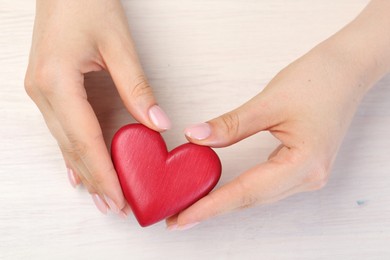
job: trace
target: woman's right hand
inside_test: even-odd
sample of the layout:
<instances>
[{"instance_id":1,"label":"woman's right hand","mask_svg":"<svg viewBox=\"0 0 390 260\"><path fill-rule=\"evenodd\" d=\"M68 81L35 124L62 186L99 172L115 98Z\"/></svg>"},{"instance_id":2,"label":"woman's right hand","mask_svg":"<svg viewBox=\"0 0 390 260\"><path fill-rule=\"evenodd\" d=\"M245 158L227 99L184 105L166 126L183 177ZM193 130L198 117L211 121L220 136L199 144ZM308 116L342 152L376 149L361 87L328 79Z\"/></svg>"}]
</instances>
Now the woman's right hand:
<instances>
[{"instance_id":1,"label":"woman's right hand","mask_svg":"<svg viewBox=\"0 0 390 260\"><path fill-rule=\"evenodd\" d=\"M111 75L119 93L127 109L136 120L150 128L159 131L163 131L170 128L170 121L164 112L157 104L138 59L134 45L130 35L126 17L121 4L119 0L37 0L35 21L30 58L25 80L25 87L27 92L40 109L51 132L58 142L67 166L69 178L73 186L77 186L81 181L92 195L95 203L101 212L106 213L109 208L122 216L126 215L127 204L125 200L96 116L88 101L84 85L84 74L92 71L107 70Z\"/></svg>"}]
</instances>

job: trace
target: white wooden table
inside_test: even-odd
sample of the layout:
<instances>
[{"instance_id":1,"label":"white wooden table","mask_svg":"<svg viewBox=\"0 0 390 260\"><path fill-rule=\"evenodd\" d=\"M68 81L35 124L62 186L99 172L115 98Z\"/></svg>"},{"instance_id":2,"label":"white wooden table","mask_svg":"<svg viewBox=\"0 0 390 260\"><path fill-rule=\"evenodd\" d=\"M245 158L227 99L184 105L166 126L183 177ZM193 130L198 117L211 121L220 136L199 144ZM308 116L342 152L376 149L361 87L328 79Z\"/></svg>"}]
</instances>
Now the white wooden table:
<instances>
[{"instance_id":1,"label":"white wooden table","mask_svg":"<svg viewBox=\"0 0 390 260\"><path fill-rule=\"evenodd\" d=\"M383 78L364 100L341 147L329 184L321 191L298 195L278 203L216 218L185 232L167 232L163 223L144 229L139 227L134 218L124 221L113 215L103 216L98 212L85 189L73 190L68 182L65 169L56 143L49 133L38 110L24 92L23 81L28 55L34 16L34 1L0 0L0 259L296 259L390 259L390 107L390 77ZM170 148L185 142L182 131L186 125L210 119L239 105L262 89L279 70L336 31L358 14L369 0L298 0L294 1L272 0L255 1L211 0L128 0L124 2L133 35L144 67L159 100L174 122L173 129L164 135ZM225 183L244 170L265 159L277 142L268 134L262 133L229 148L217 150L224 167L221 184ZM89 93L109 139L115 129L131 120L123 108L110 81L105 74L88 75L87 82Z\"/></svg>"}]
</instances>

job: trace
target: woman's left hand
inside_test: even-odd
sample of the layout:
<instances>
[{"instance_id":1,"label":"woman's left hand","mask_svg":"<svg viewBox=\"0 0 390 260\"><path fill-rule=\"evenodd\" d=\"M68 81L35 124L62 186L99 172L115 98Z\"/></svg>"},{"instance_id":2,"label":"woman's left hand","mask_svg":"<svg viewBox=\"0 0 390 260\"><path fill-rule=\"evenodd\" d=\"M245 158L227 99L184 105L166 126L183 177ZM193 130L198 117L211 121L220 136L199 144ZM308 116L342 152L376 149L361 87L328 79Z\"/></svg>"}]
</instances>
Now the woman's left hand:
<instances>
[{"instance_id":1,"label":"woman's left hand","mask_svg":"<svg viewBox=\"0 0 390 260\"><path fill-rule=\"evenodd\" d=\"M187 128L184 133L191 142L212 147L226 147L261 131L270 131L281 143L270 155L268 160L248 170L229 183L211 193L177 215L167 219L168 229L186 229L209 218L235 210L277 201L297 193L321 189L327 181L337 152L360 101L368 89L390 69L390 52L388 48L380 48L386 41L390 43L387 34L383 34L381 23L390 23L387 13L390 9L390 4L386 1L374 0L357 19L340 32L321 44L280 72L263 91L240 107L213 120ZM372 43L369 39L375 40L376 48L369 49Z\"/></svg>"}]
</instances>

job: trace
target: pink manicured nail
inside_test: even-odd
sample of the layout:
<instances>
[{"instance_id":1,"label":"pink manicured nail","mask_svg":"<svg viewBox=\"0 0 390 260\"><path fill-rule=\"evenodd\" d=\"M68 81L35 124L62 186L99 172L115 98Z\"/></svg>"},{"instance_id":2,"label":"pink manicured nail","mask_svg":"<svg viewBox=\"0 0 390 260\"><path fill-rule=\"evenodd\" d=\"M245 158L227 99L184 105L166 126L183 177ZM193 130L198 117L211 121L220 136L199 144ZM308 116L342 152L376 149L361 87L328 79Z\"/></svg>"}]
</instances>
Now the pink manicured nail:
<instances>
[{"instance_id":1,"label":"pink manicured nail","mask_svg":"<svg viewBox=\"0 0 390 260\"><path fill-rule=\"evenodd\" d=\"M119 213L120 211L119 207L116 204L113 200L108 197L109 196L104 195L104 198L108 205L111 210L115 213Z\"/></svg>"},{"instance_id":2,"label":"pink manicured nail","mask_svg":"<svg viewBox=\"0 0 390 260\"><path fill-rule=\"evenodd\" d=\"M72 169L68 168L67 167L67 172L69 181L73 187L74 188L76 188L78 184L76 180L76 177Z\"/></svg>"},{"instance_id":3,"label":"pink manicured nail","mask_svg":"<svg viewBox=\"0 0 390 260\"><path fill-rule=\"evenodd\" d=\"M209 124L205 123L201 123L199 124L193 125L185 129L185 135L190 138L198 140L203 140L210 136L211 132L211 129Z\"/></svg>"},{"instance_id":4,"label":"pink manicured nail","mask_svg":"<svg viewBox=\"0 0 390 260\"><path fill-rule=\"evenodd\" d=\"M108 208L107 204L104 201L99 195L95 193L96 194L92 194L92 198L96 206L99 210L100 211L104 214L107 214Z\"/></svg>"},{"instance_id":5,"label":"pink manicured nail","mask_svg":"<svg viewBox=\"0 0 390 260\"><path fill-rule=\"evenodd\" d=\"M128 216L127 215L124 211L120 211L118 214L120 218L125 219L127 219Z\"/></svg>"},{"instance_id":6,"label":"pink manicured nail","mask_svg":"<svg viewBox=\"0 0 390 260\"><path fill-rule=\"evenodd\" d=\"M168 227L167 229L170 231L176 231L174 230L182 231L190 229L199 224L201 222L194 222L196 223L191 223L181 226L179 226L176 224L173 225Z\"/></svg>"},{"instance_id":7,"label":"pink manicured nail","mask_svg":"<svg viewBox=\"0 0 390 260\"><path fill-rule=\"evenodd\" d=\"M168 117L165 113L158 105L153 105L149 110L149 116L151 120L154 124L156 126L160 129L165 130L169 129L171 127L171 123Z\"/></svg>"},{"instance_id":8,"label":"pink manicured nail","mask_svg":"<svg viewBox=\"0 0 390 260\"><path fill-rule=\"evenodd\" d=\"M177 230L182 231L190 229L194 227L200 223L201 222L194 222L196 223L185 224L187 225L179 226L178 225Z\"/></svg>"},{"instance_id":9,"label":"pink manicured nail","mask_svg":"<svg viewBox=\"0 0 390 260\"><path fill-rule=\"evenodd\" d=\"M178 226L177 224L174 224L169 226L168 225L167 230L172 231L173 231L177 230Z\"/></svg>"}]
</instances>

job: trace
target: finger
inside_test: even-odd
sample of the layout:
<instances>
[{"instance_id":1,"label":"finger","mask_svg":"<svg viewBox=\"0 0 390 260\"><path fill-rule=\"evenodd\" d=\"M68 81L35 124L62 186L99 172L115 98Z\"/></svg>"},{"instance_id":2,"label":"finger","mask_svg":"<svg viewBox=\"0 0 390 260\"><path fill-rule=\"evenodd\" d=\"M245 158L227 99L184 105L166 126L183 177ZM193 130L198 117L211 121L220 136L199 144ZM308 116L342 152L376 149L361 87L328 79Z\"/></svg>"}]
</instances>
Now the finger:
<instances>
[{"instance_id":1,"label":"finger","mask_svg":"<svg viewBox=\"0 0 390 260\"><path fill-rule=\"evenodd\" d=\"M65 133L63 127L60 123L58 114L55 113L53 107L57 108L57 104L65 103L67 99L72 100L72 96L85 96L85 92L81 91L84 89L82 85L73 83L68 81L69 85L51 85L47 82L56 82L47 77L43 78L39 81L34 80L30 76L26 76L25 83L25 88L27 93L37 105L40 110L51 133L57 140L67 168L69 180L74 187L82 182L92 196L93 200L100 211L105 214L107 213L107 203L101 198L105 196L100 189L95 188L95 180L91 175L83 160L72 160L77 152L74 151L68 137ZM62 118L71 118L71 113L70 115L60 109L58 110L62 116ZM83 81L80 74L76 72L67 74L70 75L79 76L79 82ZM111 200L111 207L115 209L117 208L116 203ZM119 210L118 214L121 216L125 214ZM68 92L62 92L65 90L71 90ZM118 196L122 195L120 190ZM111 198L107 196L106 200ZM73 88L69 88L69 86L73 86ZM117 201L119 200L121 204L120 197Z\"/></svg>"},{"instance_id":2,"label":"finger","mask_svg":"<svg viewBox=\"0 0 390 260\"><path fill-rule=\"evenodd\" d=\"M215 147L224 147L235 143L262 130L267 130L283 121L283 113L279 113L281 107L275 102L270 102L270 98L265 98L266 94L260 93L252 99L236 109L229 112L207 122L191 126L185 129L185 136L193 143Z\"/></svg>"},{"instance_id":3,"label":"finger","mask_svg":"<svg viewBox=\"0 0 390 260\"><path fill-rule=\"evenodd\" d=\"M50 104L46 98L43 95L39 88L32 84L26 77L25 84L25 88L27 93L30 97L36 104L44 118L46 124L49 130L52 135L57 141L65 163L67 169L67 173L69 181L72 187L76 188L81 182L81 181L77 173L76 174L70 165L71 164L62 148L61 147L60 142L67 142L67 139L62 130L61 126L58 121L55 117Z\"/></svg>"},{"instance_id":4,"label":"finger","mask_svg":"<svg viewBox=\"0 0 390 260\"><path fill-rule=\"evenodd\" d=\"M174 215L169 217L165 220L166 224L166 225L168 228L171 227L177 227L177 219L179 215L180 214L176 214Z\"/></svg>"},{"instance_id":5,"label":"finger","mask_svg":"<svg viewBox=\"0 0 390 260\"><path fill-rule=\"evenodd\" d=\"M176 214L166 219L166 223L167 227L172 227L176 225L179 214ZM284 146L285 145L281 144L269 155L268 160L269 160L273 158L278 155L279 151L281 151L281 150Z\"/></svg>"},{"instance_id":6,"label":"finger","mask_svg":"<svg viewBox=\"0 0 390 260\"><path fill-rule=\"evenodd\" d=\"M66 165L68 176L69 181L74 188L78 186L82 183L83 185L88 191L91 195L91 197L95 205L100 212L105 215L108 211L109 207L107 203L102 197L102 196L87 179L77 173L78 171L82 172L82 169L78 168L82 165L72 163L72 161L68 159L66 154L61 147L61 145L59 145L62 154ZM122 216L124 214L122 213L118 215Z\"/></svg>"},{"instance_id":7,"label":"finger","mask_svg":"<svg viewBox=\"0 0 390 260\"><path fill-rule=\"evenodd\" d=\"M59 122L68 141L62 148L68 159L81 170L82 174L103 198L114 212L119 212L124 207L126 203L121 190L118 179L104 141L99 123L93 110L86 98L85 91L81 82L78 83L65 81L61 83L67 85L56 86L56 90L50 92L49 99L55 115ZM67 88L67 92L62 90Z\"/></svg>"},{"instance_id":8,"label":"finger","mask_svg":"<svg viewBox=\"0 0 390 260\"><path fill-rule=\"evenodd\" d=\"M68 179L70 183L73 188L76 188L82 183L78 173L74 171L74 170L72 166L71 167L71 163L67 158L67 157L64 152L61 148L60 144L59 147L64 160L66 168L67 168L67 173Z\"/></svg>"},{"instance_id":9,"label":"finger","mask_svg":"<svg viewBox=\"0 0 390 260\"><path fill-rule=\"evenodd\" d=\"M64 159L67 170L68 177L69 181L74 188L81 184L87 189L90 194L94 194L98 192L93 186L92 184L93 180L91 181L87 181L89 180L83 176L90 176L87 169L83 162L79 161L76 163L69 159L70 156L67 151L61 143L58 143L61 152ZM62 143L70 144L69 143L69 142L65 136L65 135L62 130L63 129L55 129L56 135L61 137L57 139L63 142ZM79 173L84 173L82 174Z\"/></svg>"},{"instance_id":10,"label":"finger","mask_svg":"<svg viewBox=\"0 0 390 260\"><path fill-rule=\"evenodd\" d=\"M71 168L69 163L66 163L68 179L73 188L77 188L81 183L80 177L79 177L77 173L76 174L72 168Z\"/></svg>"},{"instance_id":11,"label":"finger","mask_svg":"<svg viewBox=\"0 0 390 260\"><path fill-rule=\"evenodd\" d=\"M127 217L132 211L131 206L130 208L129 204L126 204L126 205L122 211Z\"/></svg>"},{"instance_id":12,"label":"finger","mask_svg":"<svg viewBox=\"0 0 390 260\"><path fill-rule=\"evenodd\" d=\"M171 123L167 115L157 103L154 96L152 89L149 84L147 79L138 59L134 45L129 34L116 42L110 42L108 47L103 49L103 55L108 69L119 92L121 99L131 115L139 122L157 131L163 131L168 129L171 127Z\"/></svg>"},{"instance_id":13,"label":"finger","mask_svg":"<svg viewBox=\"0 0 390 260\"><path fill-rule=\"evenodd\" d=\"M169 225L176 225L175 229L182 229L179 227L187 227L194 223L198 223L212 217L227 213L238 209L250 207L255 205L271 203L292 195L298 192L304 191L302 184L302 175L299 168L291 164L283 163L271 160L257 166L251 169L224 186L206 196L179 214L176 219L169 219Z\"/></svg>"},{"instance_id":14,"label":"finger","mask_svg":"<svg viewBox=\"0 0 390 260\"><path fill-rule=\"evenodd\" d=\"M73 161L68 160L67 157L66 153L61 149L65 162L67 168L68 176L70 182L73 187L75 188L80 184L82 183L83 185L88 191L91 195L92 200L94 203L96 207L102 214L106 215L108 212L109 207L106 201L103 199L101 194L95 189L93 185L91 185L89 181L81 175L77 174L78 171L82 171L83 170L79 168L81 164L75 164L71 162Z\"/></svg>"}]
</instances>

